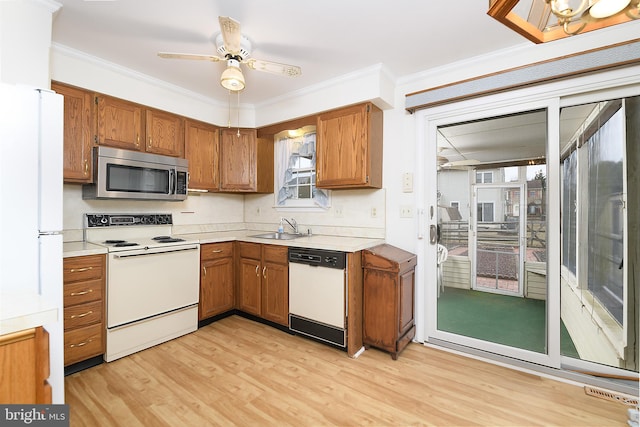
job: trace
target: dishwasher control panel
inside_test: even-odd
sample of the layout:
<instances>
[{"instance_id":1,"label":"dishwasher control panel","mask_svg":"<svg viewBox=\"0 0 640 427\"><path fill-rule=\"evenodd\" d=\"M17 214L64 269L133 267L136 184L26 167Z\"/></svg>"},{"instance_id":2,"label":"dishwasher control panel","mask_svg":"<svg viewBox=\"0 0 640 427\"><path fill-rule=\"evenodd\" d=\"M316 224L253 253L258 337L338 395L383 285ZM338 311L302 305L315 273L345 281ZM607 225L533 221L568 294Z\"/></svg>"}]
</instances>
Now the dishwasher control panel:
<instances>
[{"instance_id":1,"label":"dishwasher control panel","mask_svg":"<svg viewBox=\"0 0 640 427\"><path fill-rule=\"evenodd\" d=\"M319 249L307 248L289 247L289 262L321 267L339 269L345 269L346 265L346 252Z\"/></svg>"}]
</instances>

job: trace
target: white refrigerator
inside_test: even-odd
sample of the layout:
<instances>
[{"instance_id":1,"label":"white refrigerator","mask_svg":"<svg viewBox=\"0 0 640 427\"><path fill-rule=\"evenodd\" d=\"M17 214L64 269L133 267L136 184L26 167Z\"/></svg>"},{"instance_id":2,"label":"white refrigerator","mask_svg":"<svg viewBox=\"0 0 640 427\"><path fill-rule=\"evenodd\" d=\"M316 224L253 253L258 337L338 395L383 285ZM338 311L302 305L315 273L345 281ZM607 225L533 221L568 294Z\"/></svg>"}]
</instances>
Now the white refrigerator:
<instances>
[{"instance_id":1,"label":"white refrigerator","mask_svg":"<svg viewBox=\"0 0 640 427\"><path fill-rule=\"evenodd\" d=\"M54 404L64 404L63 312L62 242L63 164L63 97L51 91L0 83L0 289L5 292L37 294L58 309L57 322L43 325L49 333L50 365L49 383L52 387L52 399Z\"/></svg>"}]
</instances>

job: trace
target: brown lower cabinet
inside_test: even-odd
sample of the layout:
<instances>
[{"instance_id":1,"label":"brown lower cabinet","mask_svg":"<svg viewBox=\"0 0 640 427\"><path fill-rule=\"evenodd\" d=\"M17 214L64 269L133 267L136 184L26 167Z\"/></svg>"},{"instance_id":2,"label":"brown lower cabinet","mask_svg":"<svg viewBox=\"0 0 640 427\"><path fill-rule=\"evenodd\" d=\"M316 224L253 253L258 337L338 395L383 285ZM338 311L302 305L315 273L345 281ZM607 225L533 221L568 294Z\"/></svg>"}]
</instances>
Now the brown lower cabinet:
<instances>
[{"instance_id":1,"label":"brown lower cabinet","mask_svg":"<svg viewBox=\"0 0 640 427\"><path fill-rule=\"evenodd\" d=\"M63 270L64 284L63 288L64 302L64 365L67 366L104 354L105 348L105 296L105 270L106 256L101 254L66 258L63 261Z\"/></svg>"},{"instance_id":2,"label":"brown lower cabinet","mask_svg":"<svg viewBox=\"0 0 640 427\"><path fill-rule=\"evenodd\" d=\"M288 247L278 245L238 242L238 309L245 312L288 327Z\"/></svg>"},{"instance_id":3,"label":"brown lower cabinet","mask_svg":"<svg viewBox=\"0 0 640 427\"><path fill-rule=\"evenodd\" d=\"M49 356L49 334L42 326L0 336L0 366L2 366L2 377L0 381L0 404L50 404L52 400L52 390L47 381L50 375Z\"/></svg>"},{"instance_id":4,"label":"brown lower cabinet","mask_svg":"<svg viewBox=\"0 0 640 427\"><path fill-rule=\"evenodd\" d=\"M199 315L199 321L234 309L235 296L233 242L202 244L200 254L201 259L200 288Z\"/></svg>"},{"instance_id":5,"label":"brown lower cabinet","mask_svg":"<svg viewBox=\"0 0 640 427\"><path fill-rule=\"evenodd\" d=\"M414 311L414 297L416 256L411 253L387 244L384 244L362 251L363 277L363 339L365 347L375 347L389 352L394 360L415 336Z\"/></svg>"}]
</instances>

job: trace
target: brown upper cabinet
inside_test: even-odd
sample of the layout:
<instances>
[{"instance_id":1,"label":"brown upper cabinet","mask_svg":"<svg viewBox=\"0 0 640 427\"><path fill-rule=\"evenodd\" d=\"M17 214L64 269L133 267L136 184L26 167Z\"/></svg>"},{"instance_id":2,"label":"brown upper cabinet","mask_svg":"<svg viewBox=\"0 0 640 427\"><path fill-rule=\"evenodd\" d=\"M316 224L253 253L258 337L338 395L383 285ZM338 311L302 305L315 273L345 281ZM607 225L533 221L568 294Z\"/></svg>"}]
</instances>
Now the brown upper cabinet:
<instances>
[{"instance_id":1,"label":"brown upper cabinet","mask_svg":"<svg viewBox=\"0 0 640 427\"><path fill-rule=\"evenodd\" d=\"M274 144L272 140L257 137L257 129L243 129L223 128L220 134L220 190L226 192L246 192L269 193L273 192L274 162Z\"/></svg>"},{"instance_id":2,"label":"brown upper cabinet","mask_svg":"<svg viewBox=\"0 0 640 427\"><path fill-rule=\"evenodd\" d=\"M52 82L51 89L64 96L64 157L63 176L65 182L74 183L90 183L92 179L92 156L91 152L92 144L91 138L92 134L92 116L93 94L85 90L71 86Z\"/></svg>"},{"instance_id":3,"label":"brown upper cabinet","mask_svg":"<svg viewBox=\"0 0 640 427\"><path fill-rule=\"evenodd\" d=\"M343 188L382 188L382 160L383 114L381 110L371 103L365 103L319 114L317 120L316 149L317 160L316 167L318 188L338 189Z\"/></svg>"},{"instance_id":4,"label":"brown upper cabinet","mask_svg":"<svg viewBox=\"0 0 640 427\"><path fill-rule=\"evenodd\" d=\"M144 150L144 140L142 120L143 120L143 107L134 103L104 95L96 95L97 105L97 133L95 142L98 144L112 147L138 151Z\"/></svg>"},{"instance_id":5,"label":"brown upper cabinet","mask_svg":"<svg viewBox=\"0 0 640 427\"><path fill-rule=\"evenodd\" d=\"M187 119L185 122L185 157L189 163L189 188L212 191L218 191L220 185L219 174L219 129L212 125L205 123Z\"/></svg>"},{"instance_id":6,"label":"brown upper cabinet","mask_svg":"<svg viewBox=\"0 0 640 427\"><path fill-rule=\"evenodd\" d=\"M162 111L150 109L146 109L146 145L145 150L150 153L178 157L184 157L184 119L180 116Z\"/></svg>"},{"instance_id":7,"label":"brown upper cabinet","mask_svg":"<svg viewBox=\"0 0 640 427\"><path fill-rule=\"evenodd\" d=\"M97 129L95 142L99 145L178 157L184 157L184 120L181 116L158 110L148 108L132 102L99 94L95 96L97 101Z\"/></svg>"}]
</instances>

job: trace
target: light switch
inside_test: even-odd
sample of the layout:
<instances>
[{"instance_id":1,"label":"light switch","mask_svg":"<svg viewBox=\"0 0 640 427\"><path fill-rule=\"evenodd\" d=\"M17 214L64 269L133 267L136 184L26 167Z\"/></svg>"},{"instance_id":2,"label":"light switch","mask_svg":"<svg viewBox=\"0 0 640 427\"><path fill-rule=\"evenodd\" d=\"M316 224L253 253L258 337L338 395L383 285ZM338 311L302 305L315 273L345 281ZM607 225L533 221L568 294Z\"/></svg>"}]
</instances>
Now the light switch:
<instances>
[{"instance_id":1,"label":"light switch","mask_svg":"<svg viewBox=\"0 0 640 427\"><path fill-rule=\"evenodd\" d=\"M408 193L414 192L413 191L413 174L411 173L404 173L403 176L402 180L402 184L403 192Z\"/></svg>"}]
</instances>

